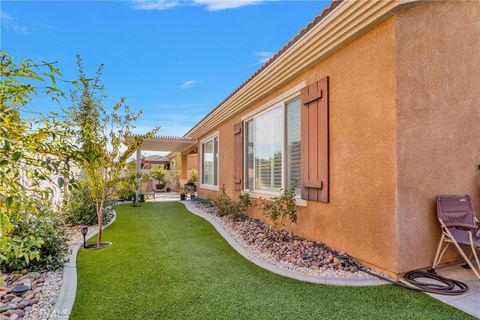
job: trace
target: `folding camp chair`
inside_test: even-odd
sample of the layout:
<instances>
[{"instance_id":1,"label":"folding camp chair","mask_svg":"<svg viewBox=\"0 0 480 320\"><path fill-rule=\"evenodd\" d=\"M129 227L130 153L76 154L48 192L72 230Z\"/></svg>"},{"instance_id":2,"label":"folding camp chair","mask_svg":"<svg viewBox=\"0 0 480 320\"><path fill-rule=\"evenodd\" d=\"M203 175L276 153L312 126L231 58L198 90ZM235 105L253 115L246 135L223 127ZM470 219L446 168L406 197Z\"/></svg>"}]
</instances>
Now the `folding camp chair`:
<instances>
[{"instance_id":1,"label":"folding camp chair","mask_svg":"<svg viewBox=\"0 0 480 320\"><path fill-rule=\"evenodd\" d=\"M437 216L442 228L442 234L435 257L432 269L436 268L440 262L444 254L450 243L453 243L468 265L480 281L480 262L476 250L480 249L480 230L470 195L439 195L437 198ZM469 258L461 246L469 246L471 250ZM472 261L474 255L477 266L476 267ZM447 244L444 246L444 241Z\"/></svg>"}]
</instances>

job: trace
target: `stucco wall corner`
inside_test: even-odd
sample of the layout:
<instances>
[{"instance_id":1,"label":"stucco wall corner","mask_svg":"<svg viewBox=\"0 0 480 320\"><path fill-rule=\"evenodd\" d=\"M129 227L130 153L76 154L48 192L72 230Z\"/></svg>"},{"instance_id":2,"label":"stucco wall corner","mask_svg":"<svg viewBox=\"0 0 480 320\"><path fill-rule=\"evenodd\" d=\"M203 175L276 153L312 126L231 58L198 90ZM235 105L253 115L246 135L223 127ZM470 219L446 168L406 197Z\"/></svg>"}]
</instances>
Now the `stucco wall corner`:
<instances>
[{"instance_id":1,"label":"stucco wall corner","mask_svg":"<svg viewBox=\"0 0 480 320\"><path fill-rule=\"evenodd\" d=\"M399 273L431 265L440 234L440 229L436 218L435 197L439 194L457 194L468 193L473 196L476 210L480 213L480 175L478 169L480 154L480 1L446 1L442 2L429 2L400 11L396 16L395 34L396 42L396 83L397 133L397 208ZM456 256L452 250L446 257L447 262L455 260Z\"/></svg>"}]
</instances>

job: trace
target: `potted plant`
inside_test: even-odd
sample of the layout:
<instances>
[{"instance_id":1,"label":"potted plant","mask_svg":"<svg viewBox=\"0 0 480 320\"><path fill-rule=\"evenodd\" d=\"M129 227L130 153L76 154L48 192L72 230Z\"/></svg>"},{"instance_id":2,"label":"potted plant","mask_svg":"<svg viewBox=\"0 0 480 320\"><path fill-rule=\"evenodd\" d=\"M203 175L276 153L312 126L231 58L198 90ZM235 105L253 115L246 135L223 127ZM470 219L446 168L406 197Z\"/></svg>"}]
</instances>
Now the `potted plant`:
<instances>
[{"instance_id":1,"label":"potted plant","mask_svg":"<svg viewBox=\"0 0 480 320\"><path fill-rule=\"evenodd\" d=\"M156 185L156 189L161 190L159 189L164 189L165 185L165 171L163 168L159 167L151 171L151 177L158 181L158 182Z\"/></svg>"},{"instance_id":2,"label":"potted plant","mask_svg":"<svg viewBox=\"0 0 480 320\"><path fill-rule=\"evenodd\" d=\"M165 181L166 192L171 192L170 183L170 181L166 180Z\"/></svg>"},{"instance_id":3,"label":"potted plant","mask_svg":"<svg viewBox=\"0 0 480 320\"><path fill-rule=\"evenodd\" d=\"M185 185L184 185L180 187L180 199L181 201L185 201L186 200L187 188L189 188Z\"/></svg>"},{"instance_id":4,"label":"potted plant","mask_svg":"<svg viewBox=\"0 0 480 320\"><path fill-rule=\"evenodd\" d=\"M172 174L173 180L175 191L181 192L182 185L180 181L180 176L179 178L178 172L174 171Z\"/></svg>"},{"instance_id":5,"label":"potted plant","mask_svg":"<svg viewBox=\"0 0 480 320\"><path fill-rule=\"evenodd\" d=\"M190 177L189 180L193 185L194 192L198 191L197 190L198 174L198 173L196 169L191 169L190 173Z\"/></svg>"},{"instance_id":6,"label":"potted plant","mask_svg":"<svg viewBox=\"0 0 480 320\"><path fill-rule=\"evenodd\" d=\"M190 194L190 199L191 201L195 201L196 197L195 192L194 193L193 189L191 189Z\"/></svg>"},{"instance_id":7,"label":"potted plant","mask_svg":"<svg viewBox=\"0 0 480 320\"><path fill-rule=\"evenodd\" d=\"M186 190L189 194L195 192L195 184L192 180L188 180L186 184L185 183Z\"/></svg>"}]
</instances>

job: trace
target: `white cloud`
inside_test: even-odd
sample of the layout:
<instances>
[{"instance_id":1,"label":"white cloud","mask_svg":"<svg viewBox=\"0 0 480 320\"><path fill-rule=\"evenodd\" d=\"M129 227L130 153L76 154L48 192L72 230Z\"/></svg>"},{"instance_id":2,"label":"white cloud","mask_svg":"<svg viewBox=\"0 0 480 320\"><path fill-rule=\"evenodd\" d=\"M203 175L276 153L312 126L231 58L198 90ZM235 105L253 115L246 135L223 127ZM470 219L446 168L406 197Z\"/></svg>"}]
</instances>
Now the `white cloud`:
<instances>
[{"instance_id":1,"label":"white cloud","mask_svg":"<svg viewBox=\"0 0 480 320\"><path fill-rule=\"evenodd\" d=\"M185 81L185 82L181 84L180 89L186 89L191 87L201 82L202 81L196 80L189 80Z\"/></svg>"},{"instance_id":2,"label":"white cloud","mask_svg":"<svg viewBox=\"0 0 480 320\"><path fill-rule=\"evenodd\" d=\"M215 11L227 9L232 9L250 5L265 3L271 1L277 1L275 0L132 0L133 4L132 8L138 10L164 10L169 9L180 6L201 6L205 7L208 11Z\"/></svg>"},{"instance_id":3,"label":"white cloud","mask_svg":"<svg viewBox=\"0 0 480 320\"><path fill-rule=\"evenodd\" d=\"M20 25L16 23L15 24L14 18L9 15L5 12L4 11L0 11L1 29L2 29L6 31L11 31L17 34L26 35L28 35L28 28L25 26Z\"/></svg>"},{"instance_id":4,"label":"white cloud","mask_svg":"<svg viewBox=\"0 0 480 320\"><path fill-rule=\"evenodd\" d=\"M274 52L266 51L259 51L254 53L255 56L258 64L263 64L267 62L275 53Z\"/></svg>"},{"instance_id":5,"label":"white cloud","mask_svg":"<svg viewBox=\"0 0 480 320\"><path fill-rule=\"evenodd\" d=\"M177 0L133 0L134 5L132 7L133 9L140 10L164 10L172 8L179 6L181 2Z\"/></svg>"},{"instance_id":6,"label":"white cloud","mask_svg":"<svg viewBox=\"0 0 480 320\"><path fill-rule=\"evenodd\" d=\"M257 4L259 4L263 2L267 2L264 0L194 0L195 4L200 5L206 6L207 10L212 11L227 9L239 8L239 7Z\"/></svg>"}]
</instances>

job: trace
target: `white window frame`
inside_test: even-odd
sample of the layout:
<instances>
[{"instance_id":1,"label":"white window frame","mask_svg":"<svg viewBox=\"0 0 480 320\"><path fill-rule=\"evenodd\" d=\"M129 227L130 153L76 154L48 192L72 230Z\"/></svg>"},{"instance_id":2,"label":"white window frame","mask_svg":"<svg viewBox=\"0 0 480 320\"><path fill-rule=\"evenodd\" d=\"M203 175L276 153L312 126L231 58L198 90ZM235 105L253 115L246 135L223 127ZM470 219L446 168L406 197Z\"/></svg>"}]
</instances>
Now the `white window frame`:
<instances>
[{"instance_id":1,"label":"white window frame","mask_svg":"<svg viewBox=\"0 0 480 320\"><path fill-rule=\"evenodd\" d=\"M220 142L219 133L218 131L200 140L199 145L199 159L200 165L199 163L200 173L200 188L204 189L217 191L219 190L220 178L219 174L220 170L219 171L220 163ZM216 160L217 167L213 169L217 171L217 185L205 184L202 183L203 179L203 144L204 144L210 141L213 141L216 137L217 139L217 155L216 153L217 161Z\"/></svg>"},{"instance_id":2,"label":"white window frame","mask_svg":"<svg viewBox=\"0 0 480 320\"><path fill-rule=\"evenodd\" d=\"M266 108L263 108L256 113L253 114L249 114L249 117L243 120L243 128L244 142L248 138L245 136L246 130L246 123L251 120L253 120L253 143L256 144L255 137L255 132L256 118L276 108L280 107L282 112L283 119L282 134L283 139L282 144L282 179L281 189L285 189L287 176L286 151L287 144L286 133L287 124L286 107L288 103L300 97L300 92L297 92ZM255 197L259 197L263 195L269 197L281 195L281 191L255 190L256 172L256 167L255 146L253 149L253 190L247 188L248 184L248 179L246 179L247 171L245 165L243 181L244 179L243 190L250 193ZM244 143L243 148L244 162L248 151L247 143ZM301 201L297 201L297 204L302 203L299 194L296 199Z\"/></svg>"}]
</instances>

